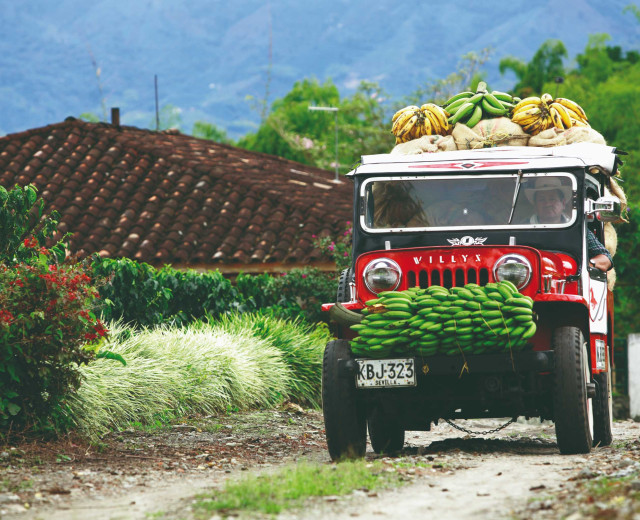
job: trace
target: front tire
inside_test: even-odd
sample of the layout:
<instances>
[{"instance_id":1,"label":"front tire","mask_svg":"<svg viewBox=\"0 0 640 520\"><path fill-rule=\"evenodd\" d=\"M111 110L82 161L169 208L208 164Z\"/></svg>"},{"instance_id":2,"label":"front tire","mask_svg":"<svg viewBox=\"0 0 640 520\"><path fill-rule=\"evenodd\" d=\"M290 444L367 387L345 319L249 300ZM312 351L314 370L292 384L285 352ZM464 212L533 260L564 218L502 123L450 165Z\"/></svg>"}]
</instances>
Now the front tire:
<instances>
[{"instance_id":1,"label":"front tire","mask_svg":"<svg viewBox=\"0 0 640 520\"><path fill-rule=\"evenodd\" d=\"M404 447L405 430L397 425L397 420L393 417L386 414L379 408L375 408L368 419L368 428L370 441L374 452L378 454L388 454L400 451Z\"/></svg>"},{"instance_id":2,"label":"front tire","mask_svg":"<svg viewBox=\"0 0 640 520\"><path fill-rule=\"evenodd\" d=\"M339 359L348 360L353 358L348 341L339 339L329 342L325 349L323 361L322 384L322 400L327 444L330 456L333 461L344 459L354 459L364 457L366 449L366 418L364 406L358 402L354 376L349 376L340 373Z\"/></svg>"},{"instance_id":3,"label":"front tire","mask_svg":"<svg viewBox=\"0 0 640 520\"><path fill-rule=\"evenodd\" d=\"M607 372L597 374L593 377L596 384L596 395L593 401L594 427L594 446L607 446L611 445L613 439L612 430L613 410L611 376L611 370Z\"/></svg>"},{"instance_id":4,"label":"front tire","mask_svg":"<svg viewBox=\"0 0 640 520\"><path fill-rule=\"evenodd\" d=\"M587 385L590 381L591 372L584 338L581 330L576 327L558 327L554 332L552 342L555 363L554 378L554 413L555 427L558 446L562 454L590 453L593 442L593 411L591 399L587 395Z\"/></svg>"}]
</instances>

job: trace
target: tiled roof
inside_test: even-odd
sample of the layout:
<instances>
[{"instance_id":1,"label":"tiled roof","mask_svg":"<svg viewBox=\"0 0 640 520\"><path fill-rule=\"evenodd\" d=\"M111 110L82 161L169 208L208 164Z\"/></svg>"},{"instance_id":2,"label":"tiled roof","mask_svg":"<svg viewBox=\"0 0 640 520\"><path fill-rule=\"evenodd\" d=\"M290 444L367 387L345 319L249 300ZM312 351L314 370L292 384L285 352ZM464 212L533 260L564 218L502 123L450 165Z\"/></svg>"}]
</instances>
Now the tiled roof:
<instances>
[{"instance_id":1,"label":"tiled roof","mask_svg":"<svg viewBox=\"0 0 640 520\"><path fill-rule=\"evenodd\" d=\"M183 266L204 267L213 264L221 268L254 264L309 264L329 261L314 245L312 235L340 235L352 214L352 183L347 180L334 184L334 173L262 153L257 153L173 132L157 132L103 123L89 123L70 118L64 122L0 138L0 184L6 188L33 183L46 203L46 211L57 210L61 216L59 231L73 233L69 248L81 258L96 252L105 257L127 257L157 265L168 263Z\"/></svg>"}]
</instances>

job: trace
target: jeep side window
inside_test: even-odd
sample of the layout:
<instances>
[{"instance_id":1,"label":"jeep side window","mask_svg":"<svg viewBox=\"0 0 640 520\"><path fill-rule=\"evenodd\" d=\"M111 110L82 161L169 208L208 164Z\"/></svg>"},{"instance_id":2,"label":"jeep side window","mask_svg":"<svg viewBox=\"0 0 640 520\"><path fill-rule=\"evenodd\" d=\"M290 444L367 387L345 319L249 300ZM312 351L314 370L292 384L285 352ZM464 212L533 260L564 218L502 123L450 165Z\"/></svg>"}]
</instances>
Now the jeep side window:
<instances>
[{"instance_id":1,"label":"jeep side window","mask_svg":"<svg viewBox=\"0 0 640 520\"><path fill-rule=\"evenodd\" d=\"M593 217L587 220L587 229L593 232L600 242L604 244L603 229L603 225ZM586 195L586 199L595 201L599 197L597 189L589 183L588 183Z\"/></svg>"},{"instance_id":2,"label":"jeep side window","mask_svg":"<svg viewBox=\"0 0 640 520\"><path fill-rule=\"evenodd\" d=\"M372 191L374 203L373 219L374 227L382 228L405 227L421 227L429 225L428 221L421 204L417 199L414 188L410 182L397 182L373 183Z\"/></svg>"}]
</instances>

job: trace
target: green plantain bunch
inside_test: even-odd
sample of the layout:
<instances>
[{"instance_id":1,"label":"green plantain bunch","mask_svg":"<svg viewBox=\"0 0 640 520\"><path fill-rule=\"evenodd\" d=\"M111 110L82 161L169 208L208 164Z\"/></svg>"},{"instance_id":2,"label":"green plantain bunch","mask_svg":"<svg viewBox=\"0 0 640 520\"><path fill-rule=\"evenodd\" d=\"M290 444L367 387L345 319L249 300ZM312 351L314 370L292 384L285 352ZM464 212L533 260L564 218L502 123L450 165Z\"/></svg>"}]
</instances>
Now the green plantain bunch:
<instances>
[{"instance_id":1,"label":"green plantain bunch","mask_svg":"<svg viewBox=\"0 0 640 520\"><path fill-rule=\"evenodd\" d=\"M521 99L513 97L509 94L497 91L488 92L486 84L481 81L475 93L470 91L460 93L450 98L443 106L444 110L449 114L448 122L452 126L459 122L464 124L471 128L477 124L483 119L497 117L508 117L515 104Z\"/></svg>"},{"instance_id":2,"label":"green plantain bunch","mask_svg":"<svg viewBox=\"0 0 640 520\"><path fill-rule=\"evenodd\" d=\"M522 350L537 329L533 319L533 301L530 297L520 294L511 282L504 281L497 283L489 283L482 287L473 283L447 289L441 286L431 286L425 289L413 288L403 291L389 291L380 293L378 299L368 301L362 312L365 316L362 322L351 327L358 335L351 342L351 349L356 356L379 358L400 355L453 355L463 353L475 354Z\"/></svg>"}]
</instances>

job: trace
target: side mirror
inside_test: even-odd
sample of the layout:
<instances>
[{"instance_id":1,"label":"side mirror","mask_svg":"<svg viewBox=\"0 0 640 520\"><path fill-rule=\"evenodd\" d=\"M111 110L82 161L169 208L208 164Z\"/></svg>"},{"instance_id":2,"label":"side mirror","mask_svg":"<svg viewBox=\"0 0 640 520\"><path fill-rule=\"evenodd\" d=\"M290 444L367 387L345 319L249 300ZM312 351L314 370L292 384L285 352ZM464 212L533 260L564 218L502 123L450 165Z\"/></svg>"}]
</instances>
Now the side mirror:
<instances>
[{"instance_id":1,"label":"side mirror","mask_svg":"<svg viewBox=\"0 0 640 520\"><path fill-rule=\"evenodd\" d=\"M601 222L615 222L620 220L622 215L622 207L619 198L611 195L599 197L596 201L588 200L585 209L587 215L594 214L596 219Z\"/></svg>"}]
</instances>

